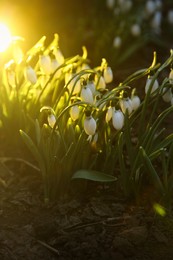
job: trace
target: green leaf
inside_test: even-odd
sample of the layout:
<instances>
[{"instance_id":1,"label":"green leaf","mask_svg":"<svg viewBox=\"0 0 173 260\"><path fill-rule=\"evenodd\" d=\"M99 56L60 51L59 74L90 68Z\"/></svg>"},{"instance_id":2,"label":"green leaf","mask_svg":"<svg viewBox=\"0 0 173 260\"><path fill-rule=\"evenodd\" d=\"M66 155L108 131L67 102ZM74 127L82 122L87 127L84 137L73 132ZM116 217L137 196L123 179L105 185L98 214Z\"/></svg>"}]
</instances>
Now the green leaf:
<instances>
[{"instance_id":1,"label":"green leaf","mask_svg":"<svg viewBox=\"0 0 173 260\"><path fill-rule=\"evenodd\" d=\"M20 134L25 144L26 144L30 151L33 155L39 164L39 165L42 171L44 167L44 162L36 146L33 142L32 140L24 131L20 130Z\"/></svg>"},{"instance_id":2,"label":"green leaf","mask_svg":"<svg viewBox=\"0 0 173 260\"><path fill-rule=\"evenodd\" d=\"M90 170L81 169L81 170L76 171L72 177L72 179L83 179L99 182L112 182L117 180L118 179L113 176L109 175L98 171Z\"/></svg>"}]
</instances>

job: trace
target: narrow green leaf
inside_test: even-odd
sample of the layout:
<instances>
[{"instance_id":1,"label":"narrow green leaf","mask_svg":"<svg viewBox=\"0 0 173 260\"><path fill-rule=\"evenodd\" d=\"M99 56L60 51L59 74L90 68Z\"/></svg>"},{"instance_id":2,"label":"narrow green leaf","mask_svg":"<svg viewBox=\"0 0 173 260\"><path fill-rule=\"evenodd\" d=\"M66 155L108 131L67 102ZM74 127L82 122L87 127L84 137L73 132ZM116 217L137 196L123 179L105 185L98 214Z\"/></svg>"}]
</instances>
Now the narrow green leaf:
<instances>
[{"instance_id":1,"label":"narrow green leaf","mask_svg":"<svg viewBox=\"0 0 173 260\"><path fill-rule=\"evenodd\" d=\"M81 169L81 170L76 171L72 177L72 179L83 179L99 182L112 182L117 180L118 179L113 176L109 175L98 171L90 170Z\"/></svg>"}]
</instances>

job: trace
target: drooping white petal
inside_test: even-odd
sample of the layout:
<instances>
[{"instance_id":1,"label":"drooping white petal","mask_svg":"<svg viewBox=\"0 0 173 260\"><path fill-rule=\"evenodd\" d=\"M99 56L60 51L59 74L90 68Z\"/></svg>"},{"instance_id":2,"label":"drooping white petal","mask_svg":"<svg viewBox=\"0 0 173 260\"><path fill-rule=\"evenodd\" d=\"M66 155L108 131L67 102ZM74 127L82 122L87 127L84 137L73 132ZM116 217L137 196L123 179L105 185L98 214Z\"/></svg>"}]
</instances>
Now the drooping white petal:
<instances>
[{"instance_id":1,"label":"drooping white petal","mask_svg":"<svg viewBox=\"0 0 173 260\"><path fill-rule=\"evenodd\" d=\"M95 78L95 83L97 87L98 90L104 90L106 88L106 84L104 79L103 76L100 76L96 75Z\"/></svg>"},{"instance_id":2,"label":"drooping white petal","mask_svg":"<svg viewBox=\"0 0 173 260\"><path fill-rule=\"evenodd\" d=\"M113 81L113 73L111 67L106 67L104 70L103 75L105 82L105 83L109 83Z\"/></svg>"},{"instance_id":3,"label":"drooping white petal","mask_svg":"<svg viewBox=\"0 0 173 260\"><path fill-rule=\"evenodd\" d=\"M134 96L131 98L132 106L132 111L133 109L135 112L136 108L137 110L140 105L140 98L138 96Z\"/></svg>"},{"instance_id":4,"label":"drooping white petal","mask_svg":"<svg viewBox=\"0 0 173 260\"><path fill-rule=\"evenodd\" d=\"M124 114L119 110L115 110L113 113L112 117L112 121L113 127L117 130L121 130L124 125Z\"/></svg>"},{"instance_id":5,"label":"drooping white petal","mask_svg":"<svg viewBox=\"0 0 173 260\"><path fill-rule=\"evenodd\" d=\"M172 98L172 92L170 88L167 89L166 87L164 88L163 89L163 93L164 93L162 97L165 102L170 102Z\"/></svg>"},{"instance_id":6,"label":"drooping white petal","mask_svg":"<svg viewBox=\"0 0 173 260\"><path fill-rule=\"evenodd\" d=\"M41 55L39 58L39 62L41 71L45 74L47 75L51 74L52 70L52 64L51 59L49 55Z\"/></svg>"},{"instance_id":7,"label":"drooping white petal","mask_svg":"<svg viewBox=\"0 0 173 260\"><path fill-rule=\"evenodd\" d=\"M148 91L151 83L153 79L153 77L151 77L147 78L147 79L145 87L145 93L146 95ZM154 81L152 86L151 89L151 95L155 90L156 92L156 90L159 86L158 80L156 78L155 81Z\"/></svg>"},{"instance_id":8,"label":"drooping white petal","mask_svg":"<svg viewBox=\"0 0 173 260\"><path fill-rule=\"evenodd\" d=\"M37 80L37 76L35 71L31 66L27 66L25 72L26 79L32 84L36 84Z\"/></svg>"},{"instance_id":9,"label":"drooping white petal","mask_svg":"<svg viewBox=\"0 0 173 260\"><path fill-rule=\"evenodd\" d=\"M91 135L91 136L95 134L96 130L96 123L95 119L91 116L87 117L86 117L84 121L84 129L87 135Z\"/></svg>"},{"instance_id":10,"label":"drooping white petal","mask_svg":"<svg viewBox=\"0 0 173 260\"><path fill-rule=\"evenodd\" d=\"M80 96L82 101L86 102L90 104L93 104L94 102L93 94L92 93L89 87L85 86L84 86L81 91L81 95Z\"/></svg>"},{"instance_id":11,"label":"drooping white petal","mask_svg":"<svg viewBox=\"0 0 173 260\"><path fill-rule=\"evenodd\" d=\"M109 107L107 111L105 119L107 123L111 120L113 112L113 111L112 107Z\"/></svg>"},{"instance_id":12,"label":"drooping white petal","mask_svg":"<svg viewBox=\"0 0 173 260\"><path fill-rule=\"evenodd\" d=\"M49 126L52 128L53 128L56 122L56 118L55 115L51 114L47 116L49 117L47 118Z\"/></svg>"},{"instance_id":13,"label":"drooping white petal","mask_svg":"<svg viewBox=\"0 0 173 260\"><path fill-rule=\"evenodd\" d=\"M79 111L80 113L79 108L77 105L75 105L71 107L70 111L70 115L73 121L76 121L79 117Z\"/></svg>"},{"instance_id":14,"label":"drooping white petal","mask_svg":"<svg viewBox=\"0 0 173 260\"><path fill-rule=\"evenodd\" d=\"M133 109L132 106L132 102L130 98L128 98L120 100L120 106L123 113L125 114L125 113L127 109L128 114L131 114Z\"/></svg>"}]
</instances>

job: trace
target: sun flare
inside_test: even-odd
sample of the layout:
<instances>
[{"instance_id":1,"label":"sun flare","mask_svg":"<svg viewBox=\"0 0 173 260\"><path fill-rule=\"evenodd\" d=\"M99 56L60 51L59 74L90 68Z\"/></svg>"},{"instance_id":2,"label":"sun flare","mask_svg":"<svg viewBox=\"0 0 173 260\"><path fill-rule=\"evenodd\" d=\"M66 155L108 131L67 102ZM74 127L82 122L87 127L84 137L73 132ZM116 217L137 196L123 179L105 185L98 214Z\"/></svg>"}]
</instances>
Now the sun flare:
<instances>
[{"instance_id":1,"label":"sun flare","mask_svg":"<svg viewBox=\"0 0 173 260\"><path fill-rule=\"evenodd\" d=\"M8 28L5 24L1 23L0 24L0 52L4 52L7 48L8 49L9 46L11 42L12 36L11 38L11 34Z\"/></svg>"}]
</instances>

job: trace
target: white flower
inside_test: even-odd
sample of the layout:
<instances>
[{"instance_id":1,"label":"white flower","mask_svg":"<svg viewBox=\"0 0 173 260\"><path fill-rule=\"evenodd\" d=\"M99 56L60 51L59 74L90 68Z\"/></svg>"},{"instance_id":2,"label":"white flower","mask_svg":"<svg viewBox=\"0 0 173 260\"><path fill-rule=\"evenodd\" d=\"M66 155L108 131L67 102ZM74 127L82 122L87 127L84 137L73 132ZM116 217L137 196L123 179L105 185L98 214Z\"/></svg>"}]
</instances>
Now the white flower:
<instances>
[{"instance_id":1,"label":"white flower","mask_svg":"<svg viewBox=\"0 0 173 260\"><path fill-rule=\"evenodd\" d=\"M97 87L98 90L104 90L106 88L106 84L104 79L103 76L100 76L96 75L95 78L95 83Z\"/></svg>"},{"instance_id":2,"label":"white flower","mask_svg":"<svg viewBox=\"0 0 173 260\"><path fill-rule=\"evenodd\" d=\"M95 119L91 116L87 117L86 117L84 121L84 129L87 135L91 135L91 136L95 134L96 130L96 123Z\"/></svg>"},{"instance_id":3,"label":"white flower","mask_svg":"<svg viewBox=\"0 0 173 260\"><path fill-rule=\"evenodd\" d=\"M128 98L120 100L120 106L123 113L125 114L125 113L127 109L128 114L131 114L133 109L132 106L132 102L130 98Z\"/></svg>"},{"instance_id":4,"label":"white flower","mask_svg":"<svg viewBox=\"0 0 173 260\"><path fill-rule=\"evenodd\" d=\"M93 81L89 81L87 85L87 86L91 91L94 96L96 90L95 83Z\"/></svg>"},{"instance_id":5,"label":"white flower","mask_svg":"<svg viewBox=\"0 0 173 260\"><path fill-rule=\"evenodd\" d=\"M113 127L117 130L123 129L122 128L124 125L124 114L119 110L115 110L113 113L112 117L112 121Z\"/></svg>"},{"instance_id":6,"label":"white flower","mask_svg":"<svg viewBox=\"0 0 173 260\"><path fill-rule=\"evenodd\" d=\"M13 47L13 58L15 62L15 63L20 64L22 62L24 55L22 49L16 44L14 44Z\"/></svg>"},{"instance_id":7,"label":"white flower","mask_svg":"<svg viewBox=\"0 0 173 260\"><path fill-rule=\"evenodd\" d=\"M55 49L53 53L54 54L57 61L61 66L64 62L64 57L60 49Z\"/></svg>"},{"instance_id":8,"label":"white flower","mask_svg":"<svg viewBox=\"0 0 173 260\"><path fill-rule=\"evenodd\" d=\"M70 115L73 121L76 121L79 117L79 111L80 113L79 108L77 105L75 105L71 107L70 111Z\"/></svg>"},{"instance_id":9,"label":"white flower","mask_svg":"<svg viewBox=\"0 0 173 260\"><path fill-rule=\"evenodd\" d=\"M136 108L137 110L140 105L140 98L137 96L132 96L131 100L132 104L132 108L135 112Z\"/></svg>"},{"instance_id":10,"label":"white flower","mask_svg":"<svg viewBox=\"0 0 173 260\"><path fill-rule=\"evenodd\" d=\"M84 86L81 91L81 95L80 96L82 101L86 102L90 104L93 104L94 102L93 94L92 93L89 87L85 86Z\"/></svg>"},{"instance_id":11,"label":"white flower","mask_svg":"<svg viewBox=\"0 0 173 260\"><path fill-rule=\"evenodd\" d=\"M115 0L106 0L106 6L110 9L112 9L115 3Z\"/></svg>"},{"instance_id":12,"label":"white flower","mask_svg":"<svg viewBox=\"0 0 173 260\"><path fill-rule=\"evenodd\" d=\"M80 94L78 93L82 90L81 89L80 79L77 80L77 76L74 76L76 75L70 72L69 72L65 74L65 84L68 84L67 87L70 93L72 93L73 90L73 94Z\"/></svg>"},{"instance_id":13,"label":"white flower","mask_svg":"<svg viewBox=\"0 0 173 260\"><path fill-rule=\"evenodd\" d=\"M39 58L39 62L41 70L44 74L49 75L51 74L52 70L52 63L51 59L49 55L41 55Z\"/></svg>"},{"instance_id":14,"label":"white flower","mask_svg":"<svg viewBox=\"0 0 173 260\"><path fill-rule=\"evenodd\" d=\"M162 97L165 102L170 102L172 98L173 95L172 94L171 88L168 88L164 87L163 89L163 93L164 93Z\"/></svg>"},{"instance_id":15,"label":"white flower","mask_svg":"<svg viewBox=\"0 0 173 260\"><path fill-rule=\"evenodd\" d=\"M145 93L146 95L150 87L151 83L153 79L152 75L151 77L147 78L146 84L145 87ZM159 86L158 80L156 78L155 81L154 81L152 86L151 89L151 95L155 90L156 92L156 90Z\"/></svg>"},{"instance_id":16,"label":"white flower","mask_svg":"<svg viewBox=\"0 0 173 260\"><path fill-rule=\"evenodd\" d=\"M150 15L154 13L156 9L156 5L154 1L150 0L148 0L146 3L146 11L148 15Z\"/></svg>"},{"instance_id":17,"label":"white flower","mask_svg":"<svg viewBox=\"0 0 173 260\"><path fill-rule=\"evenodd\" d=\"M173 22L173 10L169 10L168 13L167 17L168 21L172 26Z\"/></svg>"},{"instance_id":18,"label":"white flower","mask_svg":"<svg viewBox=\"0 0 173 260\"><path fill-rule=\"evenodd\" d=\"M49 117L47 118L49 126L52 128L53 128L56 122L56 118L55 115L51 114L47 116Z\"/></svg>"},{"instance_id":19,"label":"white flower","mask_svg":"<svg viewBox=\"0 0 173 260\"><path fill-rule=\"evenodd\" d=\"M115 48L119 48L121 46L122 42L121 38L118 36L116 36L113 41L113 47Z\"/></svg>"},{"instance_id":20,"label":"white flower","mask_svg":"<svg viewBox=\"0 0 173 260\"><path fill-rule=\"evenodd\" d=\"M107 123L111 120L113 112L112 106L111 108L110 106L107 110L106 116L105 119Z\"/></svg>"},{"instance_id":21,"label":"white flower","mask_svg":"<svg viewBox=\"0 0 173 260\"><path fill-rule=\"evenodd\" d=\"M27 66L25 72L26 79L32 84L36 84L37 80L37 76L35 71L31 66Z\"/></svg>"},{"instance_id":22,"label":"white flower","mask_svg":"<svg viewBox=\"0 0 173 260\"><path fill-rule=\"evenodd\" d=\"M103 72L103 76L105 81L105 83L109 83L113 81L113 73L111 67L106 67Z\"/></svg>"},{"instance_id":23,"label":"white flower","mask_svg":"<svg viewBox=\"0 0 173 260\"><path fill-rule=\"evenodd\" d=\"M133 36L139 36L141 33L141 29L139 25L137 24L133 24L131 28L131 32Z\"/></svg>"}]
</instances>

